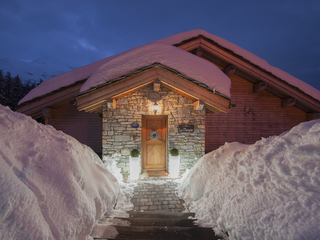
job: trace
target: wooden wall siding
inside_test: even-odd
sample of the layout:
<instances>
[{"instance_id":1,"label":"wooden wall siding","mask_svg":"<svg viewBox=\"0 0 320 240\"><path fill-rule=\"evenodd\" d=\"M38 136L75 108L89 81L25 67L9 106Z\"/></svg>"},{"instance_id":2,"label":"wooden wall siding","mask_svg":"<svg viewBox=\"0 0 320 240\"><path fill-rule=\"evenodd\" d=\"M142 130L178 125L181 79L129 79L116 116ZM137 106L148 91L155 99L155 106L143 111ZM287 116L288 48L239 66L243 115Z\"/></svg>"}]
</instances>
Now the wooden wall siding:
<instances>
[{"instance_id":1,"label":"wooden wall siding","mask_svg":"<svg viewBox=\"0 0 320 240\"><path fill-rule=\"evenodd\" d=\"M75 138L80 142L89 146L101 157L102 153L102 122L101 118L98 114L94 113L87 113L83 111L79 112L75 106L74 106L67 103L52 109L53 114L53 118L48 119L48 123L57 129L62 131L67 134Z\"/></svg>"},{"instance_id":2,"label":"wooden wall siding","mask_svg":"<svg viewBox=\"0 0 320 240\"><path fill-rule=\"evenodd\" d=\"M231 78L231 104L237 104L234 108L230 109L226 114L222 113L206 114L206 139L205 151L209 152L216 149L226 142L233 142L235 141L248 144L254 143L262 137L267 137L280 134L285 131L289 130L300 123L306 121L306 113L303 111L295 107L281 108L281 99L265 91L261 92L257 95L252 92L253 84L234 74Z\"/></svg>"}]
</instances>

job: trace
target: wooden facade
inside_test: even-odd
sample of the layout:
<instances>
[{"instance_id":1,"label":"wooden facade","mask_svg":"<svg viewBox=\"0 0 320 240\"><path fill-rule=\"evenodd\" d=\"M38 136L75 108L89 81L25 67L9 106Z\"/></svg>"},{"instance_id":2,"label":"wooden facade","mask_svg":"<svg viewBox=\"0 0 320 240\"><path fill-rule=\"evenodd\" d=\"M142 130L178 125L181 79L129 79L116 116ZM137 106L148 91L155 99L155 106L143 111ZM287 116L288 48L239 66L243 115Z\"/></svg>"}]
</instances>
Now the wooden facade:
<instances>
[{"instance_id":1,"label":"wooden facade","mask_svg":"<svg viewBox=\"0 0 320 240\"><path fill-rule=\"evenodd\" d=\"M89 113L82 111L78 111L76 106L69 103L64 103L64 104L51 108L51 118L46 118L46 124L51 125L58 130L60 130L69 135L75 138L80 142L91 147L101 158L102 154L102 120L99 114L95 113Z\"/></svg>"},{"instance_id":2,"label":"wooden facade","mask_svg":"<svg viewBox=\"0 0 320 240\"><path fill-rule=\"evenodd\" d=\"M231 89L231 96L232 94L231 104L233 108L229 109L228 113L213 114L209 113L206 114L206 141L205 148L207 153L217 148L227 142L233 142L235 141L247 144L251 144L262 138L260 137L268 137L274 135L278 135L307 120L306 112L293 106L285 108L281 108L281 99L266 91L263 91L257 94L253 92L253 84L236 75L230 77L232 82Z\"/></svg>"}]
</instances>

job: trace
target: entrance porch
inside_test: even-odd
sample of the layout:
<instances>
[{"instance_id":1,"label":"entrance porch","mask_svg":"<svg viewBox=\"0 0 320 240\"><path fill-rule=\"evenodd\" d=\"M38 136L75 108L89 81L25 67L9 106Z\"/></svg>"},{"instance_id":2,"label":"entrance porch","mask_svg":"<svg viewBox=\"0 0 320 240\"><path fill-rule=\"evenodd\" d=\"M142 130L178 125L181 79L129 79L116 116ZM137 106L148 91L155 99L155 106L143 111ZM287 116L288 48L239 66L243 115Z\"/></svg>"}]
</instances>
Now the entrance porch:
<instances>
[{"instance_id":1,"label":"entrance porch","mask_svg":"<svg viewBox=\"0 0 320 240\"><path fill-rule=\"evenodd\" d=\"M141 152L140 169L141 174L147 171L158 170L167 170L170 174L169 163L169 151L173 148L179 149L180 161L180 174L184 173L187 168L191 168L199 158L204 155L205 141L205 108L194 110L194 101L187 98L162 86L159 90L155 92L152 84L141 89L118 98L116 108L111 104L107 104L103 105L103 130L102 134L103 142L103 158L111 157L114 154L119 153L120 155L116 160L123 176L125 180L130 176L130 169L129 158L131 149L137 149ZM156 103L160 106L155 115L151 106ZM150 135L151 131L155 136ZM181 126L185 126L184 130Z\"/></svg>"}]
</instances>

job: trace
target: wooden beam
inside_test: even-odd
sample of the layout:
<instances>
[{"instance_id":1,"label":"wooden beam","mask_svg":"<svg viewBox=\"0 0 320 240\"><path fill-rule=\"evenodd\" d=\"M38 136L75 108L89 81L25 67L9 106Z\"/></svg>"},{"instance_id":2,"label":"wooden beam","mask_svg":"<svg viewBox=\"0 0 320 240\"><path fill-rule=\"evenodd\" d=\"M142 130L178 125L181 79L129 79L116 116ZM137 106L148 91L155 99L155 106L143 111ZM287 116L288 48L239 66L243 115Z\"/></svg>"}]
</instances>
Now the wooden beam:
<instances>
[{"instance_id":1,"label":"wooden beam","mask_svg":"<svg viewBox=\"0 0 320 240\"><path fill-rule=\"evenodd\" d=\"M199 46L196 50L196 55L200 57L202 57L203 51L204 50L200 47Z\"/></svg>"},{"instance_id":2,"label":"wooden beam","mask_svg":"<svg viewBox=\"0 0 320 240\"><path fill-rule=\"evenodd\" d=\"M45 108L43 109L42 110L42 115L46 118L44 119L49 119L53 118L53 113L51 108Z\"/></svg>"},{"instance_id":3,"label":"wooden beam","mask_svg":"<svg viewBox=\"0 0 320 240\"><path fill-rule=\"evenodd\" d=\"M115 99L119 98L153 83L156 78L156 69L151 69L137 74L135 76L126 78L119 81L114 82L112 85L108 85L99 89L77 97L77 106L79 111L89 111L89 112L94 110L101 105L105 104L107 98L111 98ZM136 80L132 80L133 77Z\"/></svg>"},{"instance_id":4,"label":"wooden beam","mask_svg":"<svg viewBox=\"0 0 320 240\"><path fill-rule=\"evenodd\" d=\"M253 91L254 93L258 93L266 90L267 86L267 83L262 81L261 82L255 83L253 86Z\"/></svg>"},{"instance_id":5,"label":"wooden beam","mask_svg":"<svg viewBox=\"0 0 320 240\"><path fill-rule=\"evenodd\" d=\"M228 53L224 49L214 45L204 39L196 39L185 44L178 45L178 47L189 52L201 46L201 47L206 54L205 58L208 59L207 56L213 55L220 62L227 62L236 65L239 73L243 72L247 75L254 79L258 79L267 83L272 89L276 89L284 95L291 96L297 100L296 106L304 111L309 112L320 112L320 104L318 100L314 97L310 96L302 91L298 88L293 87L289 84L284 81L279 81L279 79L271 75L266 71L262 69L257 68L249 62L245 61L232 53L233 52ZM221 64L216 64L219 66L224 66Z\"/></svg>"},{"instance_id":6,"label":"wooden beam","mask_svg":"<svg viewBox=\"0 0 320 240\"><path fill-rule=\"evenodd\" d=\"M282 99L281 103L281 107L284 108L290 107L295 105L296 101L296 99L294 98L285 98L287 99Z\"/></svg>"},{"instance_id":7,"label":"wooden beam","mask_svg":"<svg viewBox=\"0 0 320 240\"><path fill-rule=\"evenodd\" d=\"M225 69L224 67L223 71L227 76L231 76L235 73L236 69L236 66L232 64L228 65Z\"/></svg>"},{"instance_id":8,"label":"wooden beam","mask_svg":"<svg viewBox=\"0 0 320 240\"><path fill-rule=\"evenodd\" d=\"M202 110L204 106L204 101L200 100L195 102L194 103L194 110Z\"/></svg>"},{"instance_id":9,"label":"wooden beam","mask_svg":"<svg viewBox=\"0 0 320 240\"><path fill-rule=\"evenodd\" d=\"M77 103L75 99L71 101L69 101L69 103L70 105L74 105L74 107Z\"/></svg>"},{"instance_id":10,"label":"wooden beam","mask_svg":"<svg viewBox=\"0 0 320 240\"><path fill-rule=\"evenodd\" d=\"M217 95L212 92L205 89L183 78L178 76L171 72L161 68L158 68L158 77L161 81L161 85L173 91L194 101L201 99L204 101L205 108L210 110L214 112L228 112L229 108L230 100L224 98Z\"/></svg>"},{"instance_id":11,"label":"wooden beam","mask_svg":"<svg viewBox=\"0 0 320 240\"><path fill-rule=\"evenodd\" d=\"M315 119L319 119L320 117L320 113L307 113L307 121L314 120Z\"/></svg>"},{"instance_id":12,"label":"wooden beam","mask_svg":"<svg viewBox=\"0 0 320 240\"><path fill-rule=\"evenodd\" d=\"M161 67L156 67L115 82L114 83L77 97L77 107L79 111L94 111L102 105L107 103L107 98L115 99L154 83L156 79L160 79L161 85L193 101L198 101L200 98L204 103L204 107L213 112L227 112L229 109L230 100L213 93L196 84Z\"/></svg>"},{"instance_id":13,"label":"wooden beam","mask_svg":"<svg viewBox=\"0 0 320 240\"><path fill-rule=\"evenodd\" d=\"M157 78L154 82L153 86L153 90L157 92L160 91L160 80L158 79Z\"/></svg>"},{"instance_id":14,"label":"wooden beam","mask_svg":"<svg viewBox=\"0 0 320 240\"><path fill-rule=\"evenodd\" d=\"M116 100L114 99L108 98L107 101L107 105L108 109L116 109Z\"/></svg>"},{"instance_id":15,"label":"wooden beam","mask_svg":"<svg viewBox=\"0 0 320 240\"><path fill-rule=\"evenodd\" d=\"M31 101L27 104L19 107L17 111L25 114L30 116L34 118L42 117L43 116L42 111L42 109L66 102L68 102L72 100L74 100L74 96L79 93L79 91L83 83L80 83L80 84L73 86L57 92L53 94L46 96L35 101Z\"/></svg>"}]
</instances>

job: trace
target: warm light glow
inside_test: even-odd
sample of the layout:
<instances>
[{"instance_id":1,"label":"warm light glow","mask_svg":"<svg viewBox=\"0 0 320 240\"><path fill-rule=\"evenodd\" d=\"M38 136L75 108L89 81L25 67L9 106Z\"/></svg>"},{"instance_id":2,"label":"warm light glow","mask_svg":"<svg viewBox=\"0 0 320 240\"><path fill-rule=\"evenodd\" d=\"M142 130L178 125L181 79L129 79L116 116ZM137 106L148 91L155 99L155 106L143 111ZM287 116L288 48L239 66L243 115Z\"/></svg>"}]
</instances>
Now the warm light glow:
<instances>
[{"instance_id":1,"label":"warm light glow","mask_svg":"<svg viewBox=\"0 0 320 240\"><path fill-rule=\"evenodd\" d=\"M130 171L130 178L131 180L135 180L139 179L140 167L140 157L134 158L130 156L129 155Z\"/></svg>"},{"instance_id":2,"label":"warm light glow","mask_svg":"<svg viewBox=\"0 0 320 240\"><path fill-rule=\"evenodd\" d=\"M180 161L180 156L170 156L169 159L169 166L170 176L173 178L177 178L179 177Z\"/></svg>"},{"instance_id":3,"label":"warm light glow","mask_svg":"<svg viewBox=\"0 0 320 240\"><path fill-rule=\"evenodd\" d=\"M153 113L156 115L156 114L160 109L159 105L156 103L154 103L151 108Z\"/></svg>"}]
</instances>

